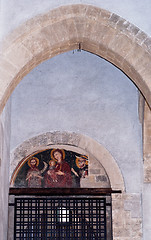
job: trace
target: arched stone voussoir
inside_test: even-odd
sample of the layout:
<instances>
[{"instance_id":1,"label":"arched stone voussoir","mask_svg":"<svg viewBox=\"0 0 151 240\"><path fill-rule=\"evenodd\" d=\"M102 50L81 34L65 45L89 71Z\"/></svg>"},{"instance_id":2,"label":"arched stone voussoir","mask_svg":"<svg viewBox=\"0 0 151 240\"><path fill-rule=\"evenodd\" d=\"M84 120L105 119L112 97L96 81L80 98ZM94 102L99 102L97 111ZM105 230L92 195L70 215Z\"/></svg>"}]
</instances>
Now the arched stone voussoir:
<instances>
[{"instance_id":1,"label":"arched stone voussoir","mask_svg":"<svg viewBox=\"0 0 151 240\"><path fill-rule=\"evenodd\" d=\"M38 32L37 34L37 32L35 33L30 35L21 43L23 44L25 48L29 50L33 56L35 56L40 53L44 51L48 51L46 50L50 48L50 47L49 43L44 35L44 34Z\"/></svg>"},{"instance_id":2,"label":"arched stone voussoir","mask_svg":"<svg viewBox=\"0 0 151 240\"><path fill-rule=\"evenodd\" d=\"M76 48L80 48L95 54L103 58L112 63L126 73L141 91L149 105L151 108L151 89L150 70L151 54L148 44L145 44L146 34L144 34L136 27L120 17L105 10L90 5L78 4L66 6L60 7L40 16L35 17L36 21L33 19L29 20L17 29L5 39L1 53L4 59L17 69L17 73L15 72L9 78L9 83L6 79L7 84L4 84L5 79L0 79L1 88L0 101L1 104L0 109L1 112L7 100L18 83L22 76L23 77L33 68L45 60L59 54ZM149 43L149 37L147 37L148 41ZM4 65L1 61L0 64Z\"/></svg>"},{"instance_id":3,"label":"arched stone voussoir","mask_svg":"<svg viewBox=\"0 0 151 240\"><path fill-rule=\"evenodd\" d=\"M28 62L30 62L33 57L33 54L21 43L23 42L16 44L11 47L13 48L9 48L9 50L4 53L4 56L8 62L9 61L19 72Z\"/></svg>"}]
</instances>

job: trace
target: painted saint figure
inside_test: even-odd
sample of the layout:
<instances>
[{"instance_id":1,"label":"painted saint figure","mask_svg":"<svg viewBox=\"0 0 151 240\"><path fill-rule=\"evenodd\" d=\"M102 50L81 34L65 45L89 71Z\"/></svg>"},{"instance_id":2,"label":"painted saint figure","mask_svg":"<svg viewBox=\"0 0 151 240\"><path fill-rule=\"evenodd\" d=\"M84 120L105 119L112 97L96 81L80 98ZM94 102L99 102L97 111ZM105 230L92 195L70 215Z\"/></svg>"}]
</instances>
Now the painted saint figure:
<instances>
[{"instance_id":1,"label":"painted saint figure","mask_svg":"<svg viewBox=\"0 0 151 240\"><path fill-rule=\"evenodd\" d=\"M36 188L41 187L42 181L41 171L38 168L39 163L39 159L35 157L33 157L28 160L28 164L30 168L27 173L26 180L27 182L28 180L28 187L32 188Z\"/></svg>"},{"instance_id":2,"label":"painted saint figure","mask_svg":"<svg viewBox=\"0 0 151 240\"><path fill-rule=\"evenodd\" d=\"M88 157L85 155L78 157L77 155L76 158L76 164L79 169L79 173L77 174L81 177L79 178L86 178L84 177L88 176Z\"/></svg>"},{"instance_id":3,"label":"painted saint figure","mask_svg":"<svg viewBox=\"0 0 151 240\"><path fill-rule=\"evenodd\" d=\"M56 187L56 185L58 181L56 171L55 169L56 163L54 160L50 160L49 163L49 168L44 177L44 182L46 183L44 183L46 188L49 188Z\"/></svg>"},{"instance_id":4,"label":"painted saint figure","mask_svg":"<svg viewBox=\"0 0 151 240\"><path fill-rule=\"evenodd\" d=\"M88 176L88 156L84 155L80 155L82 156L74 156L76 157L75 164L76 162L76 166L74 166L71 168L72 174L73 172L72 176L73 180L72 178L72 187L76 187L76 188L80 187L81 183L81 178L84 178Z\"/></svg>"},{"instance_id":5,"label":"painted saint figure","mask_svg":"<svg viewBox=\"0 0 151 240\"><path fill-rule=\"evenodd\" d=\"M56 162L55 169L55 173L56 177L55 180L54 187L71 187L72 185L71 169L68 163L64 160L65 158L65 154L64 150L58 149L53 149L51 152L51 159L52 159ZM53 174L54 176L54 173Z\"/></svg>"}]
</instances>

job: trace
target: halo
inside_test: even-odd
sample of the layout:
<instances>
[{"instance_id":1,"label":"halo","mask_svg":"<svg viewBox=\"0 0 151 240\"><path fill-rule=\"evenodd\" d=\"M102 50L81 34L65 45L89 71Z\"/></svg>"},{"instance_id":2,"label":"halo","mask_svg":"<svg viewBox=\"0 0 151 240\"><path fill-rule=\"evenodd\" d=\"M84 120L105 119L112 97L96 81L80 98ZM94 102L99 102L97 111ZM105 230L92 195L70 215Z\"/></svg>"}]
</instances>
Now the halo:
<instances>
[{"instance_id":1,"label":"halo","mask_svg":"<svg viewBox=\"0 0 151 240\"><path fill-rule=\"evenodd\" d=\"M56 160L53 155L54 151L58 150L62 152L63 161L65 158L65 151L62 149L52 149L51 154L51 159L52 159L56 161Z\"/></svg>"},{"instance_id":2,"label":"halo","mask_svg":"<svg viewBox=\"0 0 151 240\"><path fill-rule=\"evenodd\" d=\"M35 157L30 157L28 161L28 166L31 167L30 161L33 159L36 160L36 168L39 164L39 159Z\"/></svg>"},{"instance_id":3,"label":"halo","mask_svg":"<svg viewBox=\"0 0 151 240\"><path fill-rule=\"evenodd\" d=\"M88 156L84 155L80 156L76 156L76 164L78 168L80 168L78 160L80 159L78 158L83 158L81 159L85 160L85 164L88 165Z\"/></svg>"},{"instance_id":4,"label":"halo","mask_svg":"<svg viewBox=\"0 0 151 240\"><path fill-rule=\"evenodd\" d=\"M55 162L56 164L56 160L52 159L49 161L49 165L52 163L50 162Z\"/></svg>"}]
</instances>

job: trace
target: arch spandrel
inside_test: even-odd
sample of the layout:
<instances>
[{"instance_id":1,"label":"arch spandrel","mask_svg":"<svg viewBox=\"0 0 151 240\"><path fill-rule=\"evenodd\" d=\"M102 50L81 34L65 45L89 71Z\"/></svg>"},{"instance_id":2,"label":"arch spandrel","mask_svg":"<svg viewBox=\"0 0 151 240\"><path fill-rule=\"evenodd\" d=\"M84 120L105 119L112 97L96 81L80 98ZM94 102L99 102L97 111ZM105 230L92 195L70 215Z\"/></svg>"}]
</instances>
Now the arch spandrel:
<instances>
[{"instance_id":1,"label":"arch spandrel","mask_svg":"<svg viewBox=\"0 0 151 240\"><path fill-rule=\"evenodd\" d=\"M13 90L25 75L26 75L35 67L42 62L58 54L71 50L79 48L90 52L102 57L116 66L129 76L143 94L147 102L151 107L151 82L150 78L151 74L151 54L148 43L150 40L145 33L144 35L139 29L118 16L102 9L88 5L71 5L57 8L42 16L38 16L34 19L30 20L21 26L6 38L2 45L0 67L0 83L1 85L0 94L1 112Z\"/></svg>"}]
</instances>

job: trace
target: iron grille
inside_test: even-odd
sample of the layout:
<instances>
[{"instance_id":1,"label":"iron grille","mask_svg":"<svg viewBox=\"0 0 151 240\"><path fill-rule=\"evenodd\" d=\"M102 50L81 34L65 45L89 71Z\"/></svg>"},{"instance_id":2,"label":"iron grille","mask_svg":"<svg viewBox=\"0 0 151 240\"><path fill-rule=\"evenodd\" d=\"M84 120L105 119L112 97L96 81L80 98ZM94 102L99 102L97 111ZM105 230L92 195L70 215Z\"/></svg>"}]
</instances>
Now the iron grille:
<instances>
[{"instance_id":1,"label":"iron grille","mask_svg":"<svg viewBox=\"0 0 151 240\"><path fill-rule=\"evenodd\" d=\"M53 240L70 239L99 240L106 240L106 198L79 198L73 197L63 198L57 197L59 198L15 198L15 225L14 240Z\"/></svg>"}]
</instances>

